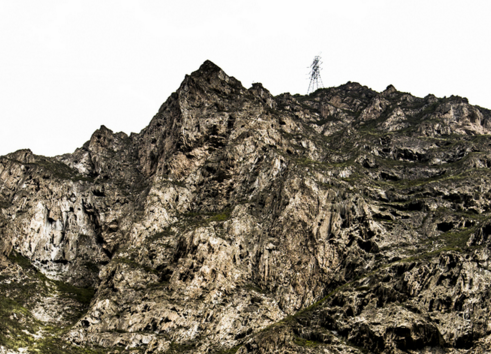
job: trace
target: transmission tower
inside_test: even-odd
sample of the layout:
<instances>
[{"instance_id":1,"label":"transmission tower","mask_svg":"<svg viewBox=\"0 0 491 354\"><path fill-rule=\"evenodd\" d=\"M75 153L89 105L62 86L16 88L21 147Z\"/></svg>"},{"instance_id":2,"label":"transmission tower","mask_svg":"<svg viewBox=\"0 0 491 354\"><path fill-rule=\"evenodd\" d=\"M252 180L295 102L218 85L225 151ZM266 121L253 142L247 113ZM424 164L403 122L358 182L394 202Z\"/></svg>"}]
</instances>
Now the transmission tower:
<instances>
[{"instance_id":1,"label":"transmission tower","mask_svg":"<svg viewBox=\"0 0 491 354\"><path fill-rule=\"evenodd\" d=\"M315 56L313 61L311 65L310 66L311 69L309 74L310 80L309 86L308 89L307 94L313 92L319 88L324 88L320 74L322 61L320 56Z\"/></svg>"}]
</instances>

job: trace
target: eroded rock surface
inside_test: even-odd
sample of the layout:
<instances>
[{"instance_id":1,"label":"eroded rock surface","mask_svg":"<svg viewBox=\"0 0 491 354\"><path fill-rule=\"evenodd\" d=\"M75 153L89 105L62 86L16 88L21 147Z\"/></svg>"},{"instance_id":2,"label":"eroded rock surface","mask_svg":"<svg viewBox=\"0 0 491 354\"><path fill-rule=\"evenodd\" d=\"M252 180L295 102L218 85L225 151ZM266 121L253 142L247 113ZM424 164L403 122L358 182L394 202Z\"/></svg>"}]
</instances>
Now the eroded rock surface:
<instances>
[{"instance_id":1,"label":"eroded rock surface","mask_svg":"<svg viewBox=\"0 0 491 354\"><path fill-rule=\"evenodd\" d=\"M355 83L319 90L308 96L284 94L274 97L259 83L248 89L208 60L197 71L188 76L160 108L147 127L138 134L115 133L102 125L84 146L72 153L48 159L24 149L0 158L0 295L7 322L0 326L0 349L4 351L77 352L176 353L403 353L486 353L491 346L490 293L490 223L491 111L471 105L463 98L415 97L389 86L382 94Z\"/></svg>"}]
</instances>

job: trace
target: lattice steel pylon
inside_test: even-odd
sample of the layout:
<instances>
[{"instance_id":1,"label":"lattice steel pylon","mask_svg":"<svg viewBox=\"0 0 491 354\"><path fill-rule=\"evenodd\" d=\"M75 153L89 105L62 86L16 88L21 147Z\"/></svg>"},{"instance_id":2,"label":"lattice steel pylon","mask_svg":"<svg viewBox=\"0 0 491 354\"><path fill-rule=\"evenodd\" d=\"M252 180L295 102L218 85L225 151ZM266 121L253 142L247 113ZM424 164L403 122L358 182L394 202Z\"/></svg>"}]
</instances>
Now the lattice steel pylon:
<instances>
[{"instance_id":1,"label":"lattice steel pylon","mask_svg":"<svg viewBox=\"0 0 491 354\"><path fill-rule=\"evenodd\" d=\"M313 61L311 65L310 66L311 69L309 74L310 80L310 81L307 93L308 94L315 91L319 88L323 88L322 78L321 78L320 74L322 61L320 56L315 56Z\"/></svg>"}]
</instances>

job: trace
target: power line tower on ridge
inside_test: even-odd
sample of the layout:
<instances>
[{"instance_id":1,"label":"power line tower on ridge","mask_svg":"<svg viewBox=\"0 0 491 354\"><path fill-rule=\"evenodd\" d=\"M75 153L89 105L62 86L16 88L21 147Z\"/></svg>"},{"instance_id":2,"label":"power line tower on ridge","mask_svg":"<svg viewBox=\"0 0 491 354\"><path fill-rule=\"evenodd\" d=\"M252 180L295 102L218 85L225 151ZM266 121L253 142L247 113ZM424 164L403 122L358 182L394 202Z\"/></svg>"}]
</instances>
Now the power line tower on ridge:
<instances>
[{"instance_id":1,"label":"power line tower on ridge","mask_svg":"<svg viewBox=\"0 0 491 354\"><path fill-rule=\"evenodd\" d=\"M324 88L320 74L322 61L320 56L315 56L313 61L311 65L310 66L311 69L309 74L310 80L310 81L307 93L308 94L315 91L319 88Z\"/></svg>"}]
</instances>

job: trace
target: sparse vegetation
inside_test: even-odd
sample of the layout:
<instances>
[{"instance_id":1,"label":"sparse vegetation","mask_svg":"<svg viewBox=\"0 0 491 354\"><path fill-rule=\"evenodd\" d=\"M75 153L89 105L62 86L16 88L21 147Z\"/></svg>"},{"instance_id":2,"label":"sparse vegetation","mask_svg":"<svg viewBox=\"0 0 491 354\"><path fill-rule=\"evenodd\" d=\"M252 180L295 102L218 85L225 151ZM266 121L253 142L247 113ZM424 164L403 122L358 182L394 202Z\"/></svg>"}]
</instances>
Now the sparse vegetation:
<instances>
[{"instance_id":1,"label":"sparse vegetation","mask_svg":"<svg viewBox=\"0 0 491 354\"><path fill-rule=\"evenodd\" d=\"M181 343L171 342L169 350L165 353L172 354L183 353L187 352L191 352L195 347L195 345L190 343Z\"/></svg>"},{"instance_id":2,"label":"sparse vegetation","mask_svg":"<svg viewBox=\"0 0 491 354\"><path fill-rule=\"evenodd\" d=\"M16 282L4 282L10 278L3 277L0 281L0 319L0 345L12 349L26 348L28 352L46 354L60 353L67 354L101 354L106 352L98 349L84 348L75 346L61 339L65 329L47 324L35 319L29 308L36 304L36 299L44 296L55 295L72 299L85 306L89 304L94 294L94 289L88 288L80 288L64 282L49 279L44 275L36 270L28 259L13 250L9 257L11 261L21 266L25 275L31 277L22 283ZM74 322L79 318L66 313L67 318ZM1 294L9 294L8 298Z\"/></svg>"},{"instance_id":3,"label":"sparse vegetation","mask_svg":"<svg viewBox=\"0 0 491 354\"><path fill-rule=\"evenodd\" d=\"M220 213L214 215L209 218L208 221L222 222L228 220L230 217L230 210L226 210Z\"/></svg>"},{"instance_id":4,"label":"sparse vegetation","mask_svg":"<svg viewBox=\"0 0 491 354\"><path fill-rule=\"evenodd\" d=\"M70 180L74 182L81 181L93 181L93 178L88 177L81 175L75 170L71 168L65 164L54 159L38 156L36 162L27 164L25 165L35 168L40 168L42 172L46 172L45 177L51 176L54 178L64 180Z\"/></svg>"},{"instance_id":5,"label":"sparse vegetation","mask_svg":"<svg viewBox=\"0 0 491 354\"><path fill-rule=\"evenodd\" d=\"M295 337L294 342L296 344L300 346L310 348L314 348L319 346L323 344L323 343L315 341L309 340L299 337Z\"/></svg>"}]
</instances>

